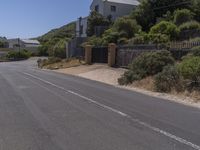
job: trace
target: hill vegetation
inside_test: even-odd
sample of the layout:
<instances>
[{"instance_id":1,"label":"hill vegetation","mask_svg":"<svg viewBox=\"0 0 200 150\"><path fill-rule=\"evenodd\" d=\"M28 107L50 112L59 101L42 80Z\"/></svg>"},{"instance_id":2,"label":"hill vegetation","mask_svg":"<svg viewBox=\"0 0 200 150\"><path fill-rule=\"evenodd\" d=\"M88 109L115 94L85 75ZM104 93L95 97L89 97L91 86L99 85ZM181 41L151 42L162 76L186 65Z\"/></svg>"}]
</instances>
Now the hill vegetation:
<instances>
[{"instance_id":1,"label":"hill vegetation","mask_svg":"<svg viewBox=\"0 0 200 150\"><path fill-rule=\"evenodd\" d=\"M65 43L75 36L75 22L72 22L68 24L56 29L54 29L40 37L37 39L41 42L42 46L39 49L39 55L43 55L48 56L46 55L50 56L61 57L61 58L65 56Z\"/></svg>"}]
</instances>

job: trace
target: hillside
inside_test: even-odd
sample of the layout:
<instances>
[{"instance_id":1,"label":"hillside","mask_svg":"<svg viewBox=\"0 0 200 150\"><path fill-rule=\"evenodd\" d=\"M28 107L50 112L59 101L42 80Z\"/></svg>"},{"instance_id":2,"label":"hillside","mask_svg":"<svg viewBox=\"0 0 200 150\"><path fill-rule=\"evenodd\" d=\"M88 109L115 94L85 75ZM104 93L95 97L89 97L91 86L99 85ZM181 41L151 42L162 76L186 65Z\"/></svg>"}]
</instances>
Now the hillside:
<instances>
[{"instance_id":1,"label":"hillside","mask_svg":"<svg viewBox=\"0 0 200 150\"><path fill-rule=\"evenodd\" d=\"M68 41L75 36L75 29L76 25L75 22L72 22L68 24L56 29L54 29L43 35L37 38L40 42L42 46L39 49L39 55L47 56L51 56L63 58L65 57L66 42Z\"/></svg>"},{"instance_id":2,"label":"hillside","mask_svg":"<svg viewBox=\"0 0 200 150\"><path fill-rule=\"evenodd\" d=\"M54 29L45 34L38 38L38 40L42 43L44 43L52 40L56 38L63 39L72 38L75 34L75 22L72 22L68 24L56 29Z\"/></svg>"}]
</instances>

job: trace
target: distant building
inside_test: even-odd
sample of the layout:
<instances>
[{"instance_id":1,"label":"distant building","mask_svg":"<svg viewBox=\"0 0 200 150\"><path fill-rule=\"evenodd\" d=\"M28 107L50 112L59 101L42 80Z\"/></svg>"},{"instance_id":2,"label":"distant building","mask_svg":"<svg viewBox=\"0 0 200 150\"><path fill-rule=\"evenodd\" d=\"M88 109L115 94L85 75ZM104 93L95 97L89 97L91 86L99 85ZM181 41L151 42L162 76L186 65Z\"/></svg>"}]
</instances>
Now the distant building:
<instances>
[{"instance_id":1,"label":"distant building","mask_svg":"<svg viewBox=\"0 0 200 150\"><path fill-rule=\"evenodd\" d=\"M15 49L21 47L19 48L24 49L32 51L38 50L36 49L40 46L40 42L37 40L23 39L9 39L8 41L8 45L10 46L7 46L11 49Z\"/></svg>"},{"instance_id":2,"label":"distant building","mask_svg":"<svg viewBox=\"0 0 200 150\"><path fill-rule=\"evenodd\" d=\"M112 20L115 20L120 17L130 14L132 10L133 10L140 4L138 0L93 0L92 5L91 3L90 10L92 11L96 11L103 15L104 17L109 18ZM87 32L87 18L89 17L84 17L86 18L79 18L76 23L76 37L87 37L86 30Z\"/></svg>"}]
</instances>

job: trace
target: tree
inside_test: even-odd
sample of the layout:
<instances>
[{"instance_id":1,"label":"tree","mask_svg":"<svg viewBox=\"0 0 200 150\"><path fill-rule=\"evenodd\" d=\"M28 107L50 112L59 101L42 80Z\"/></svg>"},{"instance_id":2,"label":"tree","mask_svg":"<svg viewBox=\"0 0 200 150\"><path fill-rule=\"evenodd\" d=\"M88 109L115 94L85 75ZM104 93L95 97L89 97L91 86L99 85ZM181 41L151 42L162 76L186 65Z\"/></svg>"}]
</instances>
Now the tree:
<instances>
[{"instance_id":1,"label":"tree","mask_svg":"<svg viewBox=\"0 0 200 150\"><path fill-rule=\"evenodd\" d=\"M136 19L139 24L140 25L142 26L142 30L147 31L149 30L151 26L153 26L154 23L155 25L156 19L155 14L153 10L151 5L148 0L142 0L140 5L137 8L137 9L132 12L131 17Z\"/></svg>"},{"instance_id":2,"label":"tree","mask_svg":"<svg viewBox=\"0 0 200 150\"><path fill-rule=\"evenodd\" d=\"M199 87L200 85L200 57L192 56L193 57L189 57L183 60L178 66L179 71L185 80L188 80L190 84L190 88L191 88Z\"/></svg>"},{"instance_id":3,"label":"tree","mask_svg":"<svg viewBox=\"0 0 200 150\"><path fill-rule=\"evenodd\" d=\"M193 4L191 7L191 11L195 14L194 17L194 19L200 22L200 8L199 10L200 6L200 0L192 0L192 4Z\"/></svg>"},{"instance_id":4,"label":"tree","mask_svg":"<svg viewBox=\"0 0 200 150\"><path fill-rule=\"evenodd\" d=\"M175 11L174 14L174 23L179 26L180 25L184 23L192 20L194 15L190 10L186 9L183 9L179 10L179 9Z\"/></svg>"},{"instance_id":5,"label":"tree","mask_svg":"<svg viewBox=\"0 0 200 150\"><path fill-rule=\"evenodd\" d=\"M187 0L141 0L141 3L131 16L135 17L135 18L140 25L142 26L144 31L148 31L157 21L158 19L163 17L164 16L168 13L172 13L176 10L178 9L182 9L187 8L185 9L190 9L192 5L192 2ZM198 1L200 0L196 0Z\"/></svg>"},{"instance_id":6,"label":"tree","mask_svg":"<svg viewBox=\"0 0 200 150\"><path fill-rule=\"evenodd\" d=\"M66 56L66 41L64 40L59 40L61 41L57 42L53 50L53 53L54 57L63 58L67 57Z\"/></svg>"},{"instance_id":7,"label":"tree","mask_svg":"<svg viewBox=\"0 0 200 150\"><path fill-rule=\"evenodd\" d=\"M3 48L4 46L4 42L0 41L0 48Z\"/></svg>"},{"instance_id":8,"label":"tree","mask_svg":"<svg viewBox=\"0 0 200 150\"><path fill-rule=\"evenodd\" d=\"M176 25L170 22L164 21L161 22L157 24L151 28L149 34L152 35L159 35L157 34L162 35L166 35L164 36L169 37L169 40L173 40L176 39L177 35L178 37L179 31Z\"/></svg>"},{"instance_id":9,"label":"tree","mask_svg":"<svg viewBox=\"0 0 200 150\"><path fill-rule=\"evenodd\" d=\"M88 22L87 35L89 36L93 36L95 33L95 27L98 26L108 26L112 23L108 20L110 19L104 18L104 16L99 13L95 11L92 11L89 16L88 18Z\"/></svg>"},{"instance_id":10,"label":"tree","mask_svg":"<svg viewBox=\"0 0 200 150\"><path fill-rule=\"evenodd\" d=\"M125 17L124 17L117 19L115 22L113 27L120 33L123 33L124 34L126 38L131 38L136 34L134 33L138 33L140 31L141 27L137 24L136 20Z\"/></svg>"}]
</instances>

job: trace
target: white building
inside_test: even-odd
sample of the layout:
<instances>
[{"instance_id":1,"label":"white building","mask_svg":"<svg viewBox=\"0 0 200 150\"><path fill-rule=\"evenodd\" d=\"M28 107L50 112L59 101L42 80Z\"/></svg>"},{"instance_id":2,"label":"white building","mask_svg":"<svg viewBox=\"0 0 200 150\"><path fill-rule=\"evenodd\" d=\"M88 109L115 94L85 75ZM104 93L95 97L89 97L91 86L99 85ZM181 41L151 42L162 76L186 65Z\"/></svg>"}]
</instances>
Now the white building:
<instances>
[{"instance_id":1,"label":"white building","mask_svg":"<svg viewBox=\"0 0 200 150\"><path fill-rule=\"evenodd\" d=\"M110 19L114 20L120 17L130 14L132 10L134 10L140 3L139 4L138 0L93 0L93 1L90 7L90 11L96 11L103 15L103 16L107 18L112 18ZM76 26L76 36L79 37L87 37L86 31L87 29L87 17L83 18L79 18L77 21Z\"/></svg>"},{"instance_id":2,"label":"white building","mask_svg":"<svg viewBox=\"0 0 200 150\"><path fill-rule=\"evenodd\" d=\"M8 40L9 46L9 48L12 48L19 47L19 44L21 48L26 48L35 47L39 47L40 46L40 42L37 40L22 39L10 39Z\"/></svg>"},{"instance_id":3,"label":"white building","mask_svg":"<svg viewBox=\"0 0 200 150\"><path fill-rule=\"evenodd\" d=\"M9 39L8 42L9 45L8 48L13 49L18 49L19 45L21 49L25 49L31 51L36 51L39 46L40 46L40 42L38 40L22 39L16 38L18 39Z\"/></svg>"}]
</instances>

